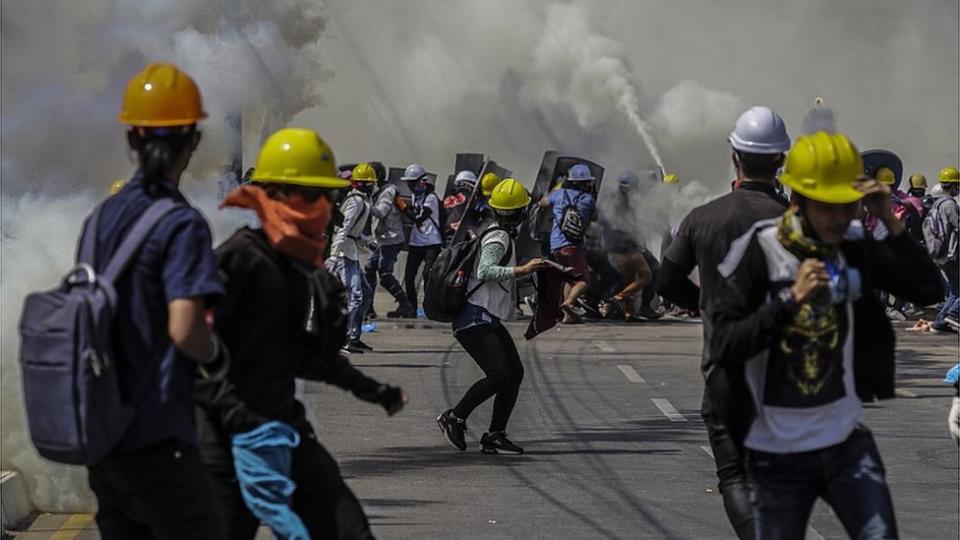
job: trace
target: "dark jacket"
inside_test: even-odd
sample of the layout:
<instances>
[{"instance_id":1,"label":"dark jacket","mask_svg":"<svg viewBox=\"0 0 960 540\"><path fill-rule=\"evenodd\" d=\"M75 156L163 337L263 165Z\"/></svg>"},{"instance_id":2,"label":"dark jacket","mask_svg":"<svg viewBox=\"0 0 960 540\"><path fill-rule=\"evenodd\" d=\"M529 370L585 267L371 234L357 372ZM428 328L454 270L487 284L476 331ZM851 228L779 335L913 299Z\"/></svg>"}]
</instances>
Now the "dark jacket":
<instances>
[{"instance_id":1,"label":"dark jacket","mask_svg":"<svg viewBox=\"0 0 960 540\"><path fill-rule=\"evenodd\" d=\"M345 333L343 324L316 319L317 314L323 312L323 302L329 300L342 301L342 290L328 274L295 261L273 249L262 231L245 228L237 232L216 250L217 261L225 282L226 293L215 309L215 329L231 353L232 362L228 378L235 386L237 395L255 415L288 423L302 433L312 433L302 404L295 399L295 378L332 383L363 398L376 394L379 383L365 376L337 353L342 340L335 340L331 352L329 332ZM210 410L202 427L220 429L214 412Z\"/></svg>"},{"instance_id":2,"label":"dark jacket","mask_svg":"<svg viewBox=\"0 0 960 540\"><path fill-rule=\"evenodd\" d=\"M937 268L924 249L906 233L883 241L867 240L842 243L841 250L851 267L859 269L862 276L862 296L853 305L854 327L854 376L857 394L862 401L893 398L895 382L895 337L893 329L879 301L876 290L884 290L901 299L924 305L936 303L943 297L942 283ZM783 302L777 295L778 288L789 284L770 283L765 254L755 235L734 272L721 284L712 313L714 328L711 343L711 357L721 366L739 366L778 341L782 329L795 314L796 306L791 302Z\"/></svg>"}]
</instances>

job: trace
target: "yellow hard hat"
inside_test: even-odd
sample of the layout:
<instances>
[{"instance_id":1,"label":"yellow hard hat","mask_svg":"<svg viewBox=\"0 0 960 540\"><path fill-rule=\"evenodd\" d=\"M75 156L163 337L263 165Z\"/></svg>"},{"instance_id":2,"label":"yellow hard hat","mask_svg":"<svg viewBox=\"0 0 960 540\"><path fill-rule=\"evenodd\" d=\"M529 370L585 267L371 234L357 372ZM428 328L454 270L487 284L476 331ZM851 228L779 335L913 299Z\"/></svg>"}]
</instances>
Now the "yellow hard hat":
<instances>
[{"instance_id":1,"label":"yellow hard hat","mask_svg":"<svg viewBox=\"0 0 960 540\"><path fill-rule=\"evenodd\" d=\"M663 179L663 182L669 184L675 184L673 183L679 184L679 179L677 175L675 174L666 174Z\"/></svg>"},{"instance_id":2,"label":"yellow hard hat","mask_svg":"<svg viewBox=\"0 0 960 540\"><path fill-rule=\"evenodd\" d=\"M948 167L941 169L939 175L939 179L941 183L956 183L960 182L960 171L955 167Z\"/></svg>"},{"instance_id":3,"label":"yellow hard hat","mask_svg":"<svg viewBox=\"0 0 960 540\"><path fill-rule=\"evenodd\" d=\"M912 188L918 189L927 187L927 181L926 176L920 173L915 173L910 178L910 184Z\"/></svg>"},{"instance_id":4,"label":"yellow hard hat","mask_svg":"<svg viewBox=\"0 0 960 540\"><path fill-rule=\"evenodd\" d=\"M335 163L335 158L332 151L325 141L313 130L298 128L285 128L274 133L266 140L261 149L251 178L251 182L262 183L292 184L308 187L339 189L350 186L350 181L339 178Z\"/></svg>"},{"instance_id":5,"label":"yellow hard hat","mask_svg":"<svg viewBox=\"0 0 960 540\"><path fill-rule=\"evenodd\" d=\"M821 131L811 135L801 136L787 155L785 168L780 180L794 191L805 197L821 202L835 204L846 204L858 201L864 197L863 193L854 187L854 183L864 170L861 156L853 143L844 135L839 133L831 134Z\"/></svg>"},{"instance_id":6,"label":"yellow hard hat","mask_svg":"<svg viewBox=\"0 0 960 540\"><path fill-rule=\"evenodd\" d=\"M521 183L512 178L507 178L497 184L493 190L488 203L491 208L498 210L515 210L524 208L531 202L531 197Z\"/></svg>"},{"instance_id":7,"label":"yellow hard hat","mask_svg":"<svg viewBox=\"0 0 960 540\"><path fill-rule=\"evenodd\" d=\"M885 167L880 167L875 174L876 180L880 182L885 184L892 185L896 183L896 179L895 174L891 168Z\"/></svg>"},{"instance_id":8,"label":"yellow hard hat","mask_svg":"<svg viewBox=\"0 0 960 540\"><path fill-rule=\"evenodd\" d=\"M111 185L109 189L109 193L111 196L116 194L123 189L126 184L125 180L121 178L117 178Z\"/></svg>"},{"instance_id":9,"label":"yellow hard hat","mask_svg":"<svg viewBox=\"0 0 960 540\"><path fill-rule=\"evenodd\" d=\"M352 180L363 182L376 182L377 178L376 173L372 166L369 163L363 162L355 166L352 171Z\"/></svg>"},{"instance_id":10,"label":"yellow hard hat","mask_svg":"<svg viewBox=\"0 0 960 540\"><path fill-rule=\"evenodd\" d=\"M501 180L494 172L488 172L482 176L481 181L481 186L482 194L487 197L491 196L493 192L495 187L499 184Z\"/></svg>"},{"instance_id":11,"label":"yellow hard hat","mask_svg":"<svg viewBox=\"0 0 960 540\"><path fill-rule=\"evenodd\" d=\"M118 118L121 123L141 127L163 127L192 125L207 116L203 109L200 91L192 78L172 64L157 63L149 65L131 78L127 85Z\"/></svg>"}]
</instances>

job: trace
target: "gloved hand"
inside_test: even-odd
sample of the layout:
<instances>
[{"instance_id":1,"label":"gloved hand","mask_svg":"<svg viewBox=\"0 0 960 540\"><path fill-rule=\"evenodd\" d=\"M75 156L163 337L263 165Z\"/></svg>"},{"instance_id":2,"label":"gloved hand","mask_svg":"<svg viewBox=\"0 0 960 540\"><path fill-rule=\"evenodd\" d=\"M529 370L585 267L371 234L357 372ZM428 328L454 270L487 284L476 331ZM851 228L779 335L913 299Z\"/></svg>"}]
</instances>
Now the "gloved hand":
<instances>
[{"instance_id":1,"label":"gloved hand","mask_svg":"<svg viewBox=\"0 0 960 540\"><path fill-rule=\"evenodd\" d=\"M949 428L950 432L957 442L960 443L960 397L954 397L948 418Z\"/></svg>"},{"instance_id":2,"label":"gloved hand","mask_svg":"<svg viewBox=\"0 0 960 540\"><path fill-rule=\"evenodd\" d=\"M383 406L389 416L392 416L403 409L407 401L406 396L400 387L388 385L382 385L376 402Z\"/></svg>"}]
</instances>

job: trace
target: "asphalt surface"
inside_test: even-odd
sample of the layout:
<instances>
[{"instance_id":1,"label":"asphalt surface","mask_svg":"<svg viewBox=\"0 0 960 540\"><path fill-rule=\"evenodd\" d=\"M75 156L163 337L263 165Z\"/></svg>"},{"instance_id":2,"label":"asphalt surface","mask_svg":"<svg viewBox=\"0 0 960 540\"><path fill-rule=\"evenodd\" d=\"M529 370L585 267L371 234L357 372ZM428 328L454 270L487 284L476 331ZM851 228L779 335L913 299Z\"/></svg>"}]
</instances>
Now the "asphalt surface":
<instances>
[{"instance_id":1,"label":"asphalt surface","mask_svg":"<svg viewBox=\"0 0 960 540\"><path fill-rule=\"evenodd\" d=\"M599 323L558 328L527 342L521 338L525 323L510 323L527 372L508 431L514 441L525 447L527 454L515 457L482 455L476 447L489 419L491 403L481 406L468 421L468 452L459 453L448 445L434 422L438 413L452 405L482 373L455 341L447 325L381 320L377 332L364 337L377 352L351 356L352 362L373 377L404 387L410 400L406 409L391 419L382 410L336 388L309 382L299 388L320 438L340 462L344 476L367 510L376 536L381 539L456 539L533 538L582 539L675 538L733 538L716 485L713 462L699 413L702 385L699 371L700 325L690 321L620 324ZM958 336L909 333L898 327L899 399L866 406L867 425L874 431L888 472L901 538L957 539L959 503L958 448L948 434L946 420L952 389L940 381L958 357ZM42 515L21 538L99 538L90 516ZM826 505L817 503L807 538L847 538L841 526ZM271 538L264 529L257 538Z\"/></svg>"},{"instance_id":2,"label":"asphalt surface","mask_svg":"<svg viewBox=\"0 0 960 540\"><path fill-rule=\"evenodd\" d=\"M365 338L377 352L352 356L353 363L380 380L403 386L411 399L405 411L388 420L379 408L359 402L336 388L306 383L303 394L321 439L340 461L345 476L366 507L378 538L733 538L722 507L705 432L699 414L702 386L699 370L700 325L686 321L571 326L553 330L527 343L521 337L525 324L511 323L527 372L508 432L527 452L522 457L492 456L480 454L477 443L489 420L490 402L478 409L468 421L468 452L459 453L448 445L434 422L437 414L453 404L482 373L456 342L446 325L403 324L381 321L377 332ZM888 473L902 538L958 539L958 447L949 436L946 420L952 389L940 381L958 357L957 335L912 334L899 329L899 399L867 405L867 424L875 433ZM842 526L826 505L817 503L807 538L846 538Z\"/></svg>"}]
</instances>

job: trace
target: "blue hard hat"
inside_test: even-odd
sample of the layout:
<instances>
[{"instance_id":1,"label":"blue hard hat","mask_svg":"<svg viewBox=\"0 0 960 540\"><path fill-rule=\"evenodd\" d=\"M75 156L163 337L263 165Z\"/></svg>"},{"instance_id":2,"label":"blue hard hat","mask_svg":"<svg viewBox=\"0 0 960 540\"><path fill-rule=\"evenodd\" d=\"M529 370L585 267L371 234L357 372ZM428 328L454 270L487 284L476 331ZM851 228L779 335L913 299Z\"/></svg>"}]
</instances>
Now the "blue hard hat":
<instances>
[{"instance_id":1,"label":"blue hard hat","mask_svg":"<svg viewBox=\"0 0 960 540\"><path fill-rule=\"evenodd\" d=\"M582 163L578 163L570 167L567 177L567 181L576 182L594 181L595 179L588 166Z\"/></svg>"}]
</instances>

